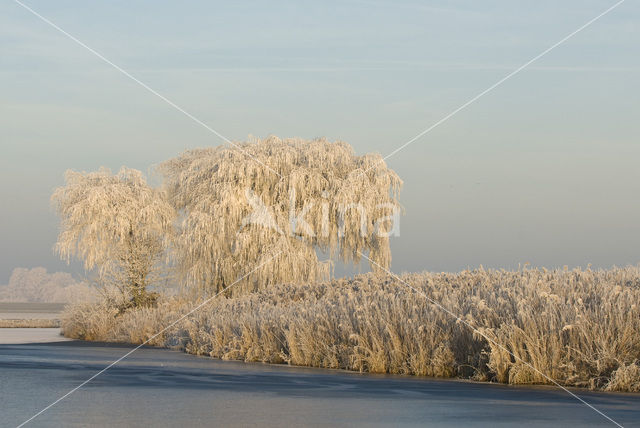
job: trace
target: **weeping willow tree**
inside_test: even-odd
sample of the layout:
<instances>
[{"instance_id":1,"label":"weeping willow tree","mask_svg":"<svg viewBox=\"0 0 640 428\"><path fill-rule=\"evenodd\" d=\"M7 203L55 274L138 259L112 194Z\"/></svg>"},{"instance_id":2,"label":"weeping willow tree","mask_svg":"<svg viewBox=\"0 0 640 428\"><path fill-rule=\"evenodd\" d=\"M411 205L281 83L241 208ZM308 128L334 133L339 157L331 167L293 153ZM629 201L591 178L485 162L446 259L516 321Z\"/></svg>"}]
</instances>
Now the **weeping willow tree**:
<instances>
[{"instance_id":1,"label":"weeping willow tree","mask_svg":"<svg viewBox=\"0 0 640 428\"><path fill-rule=\"evenodd\" d=\"M54 249L68 263L73 256L83 261L87 270L96 270L101 283L113 284L129 297L133 306L146 305L152 300L146 287L157 280L161 271L166 239L172 232L175 211L162 192L151 188L140 171L123 167L115 176L107 167L88 173L69 170L65 173L65 186L57 188L52 195L52 202L60 217L60 232Z\"/></svg>"},{"instance_id":2,"label":"weeping willow tree","mask_svg":"<svg viewBox=\"0 0 640 428\"><path fill-rule=\"evenodd\" d=\"M173 259L186 284L205 294L221 291L256 266L261 266L233 288L234 293L252 291L274 283L311 281L328 277L332 269L331 261L320 262L318 251L329 255L329 260L339 258L348 263L359 263L363 251L374 261L372 270L390 266L389 235L398 212L397 196L402 183L396 173L388 168L379 155L371 154L356 156L351 146L343 142L329 142L323 138L311 141L270 137L264 140L254 139L239 144L240 150L223 146L191 150L160 165L169 199L180 215L178 230L172 245Z\"/></svg>"}]
</instances>

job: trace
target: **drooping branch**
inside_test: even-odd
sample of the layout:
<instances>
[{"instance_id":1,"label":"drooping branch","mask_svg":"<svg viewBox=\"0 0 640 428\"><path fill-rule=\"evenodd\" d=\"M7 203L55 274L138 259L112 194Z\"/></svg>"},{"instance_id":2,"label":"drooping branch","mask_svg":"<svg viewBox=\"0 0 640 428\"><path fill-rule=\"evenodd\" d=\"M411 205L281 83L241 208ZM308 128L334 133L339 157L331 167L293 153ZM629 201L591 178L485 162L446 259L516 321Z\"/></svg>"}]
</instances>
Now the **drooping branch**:
<instances>
[{"instance_id":1,"label":"drooping branch","mask_svg":"<svg viewBox=\"0 0 640 428\"><path fill-rule=\"evenodd\" d=\"M171 202L181 214L180 227L172 247L174 260L187 281L207 292L218 291L231 283L266 256L281 251L282 255L250 276L240 289L253 290L275 282L311 281L328 275L331 266L318 260L317 249L348 262L359 263L361 252L369 252L369 257L381 266L388 267L391 261L388 233L392 217L398 210L397 196L402 183L398 176L388 168L379 155L369 154L358 157L347 143L323 140L282 139L270 137L264 140L253 139L240 145L243 151L234 148L220 147L191 150L162 164L159 169L165 178L165 186Z\"/></svg>"}]
</instances>

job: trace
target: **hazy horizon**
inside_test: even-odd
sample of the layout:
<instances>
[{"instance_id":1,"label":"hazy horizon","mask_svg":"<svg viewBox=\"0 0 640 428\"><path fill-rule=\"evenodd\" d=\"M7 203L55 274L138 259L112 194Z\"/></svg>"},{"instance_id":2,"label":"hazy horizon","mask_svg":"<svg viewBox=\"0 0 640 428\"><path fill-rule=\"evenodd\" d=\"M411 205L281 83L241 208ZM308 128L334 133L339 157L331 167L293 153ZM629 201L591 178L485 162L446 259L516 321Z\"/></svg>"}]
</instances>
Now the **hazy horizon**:
<instances>
[{"instance_id":1,"label":"hazy horizon","mask_svg":"<svg viewBox=\"0 0 640 428\"><path fill-rule=\"evenodd\" d=\"M530 59L613 5L613 1L474 2L468 1L417 3L359 1L331 4L279 2L213 5L197 1L185 6L139 2L92 4L30 1L28 5L230 139L244 141L248 135L313 138L321 136L350 143L358 153L378 152L385 156ZM393 271L455 271L469 267L514 268L523 262L544 267L634 265L640 261L640 200L640 154L637 92L640 86L639 4L628 1L387 161L405 182L399 199L407 211L401 220L400 237L392 239ZM0 284L6 284L14 268L43 266L50 271L82 272L78 263L68 266L51 252L59 222L48 203L53 188L62 185L65 169L95 170L104 165L116 171L123 165L145 171L187 149L222 144L221 140L13 2L0 3L0 142L2 148L0 197L4 200Z\"/></svg>"}]
</instances>

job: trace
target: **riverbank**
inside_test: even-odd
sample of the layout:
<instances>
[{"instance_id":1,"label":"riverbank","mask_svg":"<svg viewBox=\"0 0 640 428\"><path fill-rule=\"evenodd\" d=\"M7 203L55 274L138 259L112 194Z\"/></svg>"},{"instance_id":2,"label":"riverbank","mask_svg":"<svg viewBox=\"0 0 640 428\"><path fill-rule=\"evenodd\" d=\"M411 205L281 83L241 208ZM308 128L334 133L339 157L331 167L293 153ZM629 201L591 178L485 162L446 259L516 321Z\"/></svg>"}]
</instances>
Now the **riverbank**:
<instances>
[{"instance_id":1,"label":"riverbank","mask_svg":"<svg viewBox=\"0 0 640 428\"><path fill-rule=\"evenodd\" d=\"M61 335L60 324L61 313L64 308L64 304L39 303L27 302L0 302L0 344L39 343L65 341L72 340Z\"/></svg>"},{"instance_id":2,"label":"riverbank","mask_svg":"<svg viewBox=\"0 0 640 428\"><path fill-rule=\"evenodd\" d=\"M173 297L162 297L156 306L129 310L121 314L110 302L71 306L63 318L63 331L68 337L87 340L118 342L180 348L189 353L230 360L257 361L368 372L469 379L514 384L555 384L613 391L640 392L640 271L636 266L599 271L527 269L513 272L488 270L466 271L454 274L442 273L405 274L401 281L370 275L315 284L274 286L256 293L230 298L216 298L171 328L166 329L197 306L200 302Z\"/></svg>"},{"instance_id":3,"label":"riverbank","mask_svg":"<svg viewBox=\"0 0 640 428\"><path fill-rule=\"evenodd\" d=\"M60 319L0 319L0 328L60 328L61 324Z\"/></svg>"}]
</instances>

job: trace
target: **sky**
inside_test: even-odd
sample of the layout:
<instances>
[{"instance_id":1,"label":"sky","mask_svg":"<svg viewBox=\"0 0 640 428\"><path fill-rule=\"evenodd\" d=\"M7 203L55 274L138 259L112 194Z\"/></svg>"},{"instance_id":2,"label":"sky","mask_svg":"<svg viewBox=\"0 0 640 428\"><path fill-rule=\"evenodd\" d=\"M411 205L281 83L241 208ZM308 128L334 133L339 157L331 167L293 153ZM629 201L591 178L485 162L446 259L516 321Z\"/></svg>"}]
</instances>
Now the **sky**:
<instances>
[{"instance_id":1,"label":"sky","mask_svg":"<svg viewBox=\"0 0 640 428\"><path fill-rule=\"evenodd\" d=\"M25 4L229 139L242 142L248 135L338 139L350 143L358 154L373 152L387 155L613 5L615 1L328 1L200 2L118 1L100 2L24 0ZM640 121L637 117L640 110L640 4L629 0L386 160L404 181L400 235L392 239L393 271L455 271L479 266L512 269L524 263L552 268L566 265L604 267L640 262ZM191 148L222 145L222 140L11 0L0 2L0 198L1 202L0 283L6 283L13 268L43 266L52 271L82 272L78 264L67 265L52 252L59 223L48 202L53 188L62 185L65 169L91 171L103 166L116 170L124 165L148 172L156 164Z\"/></svg>"}]
</instances>

